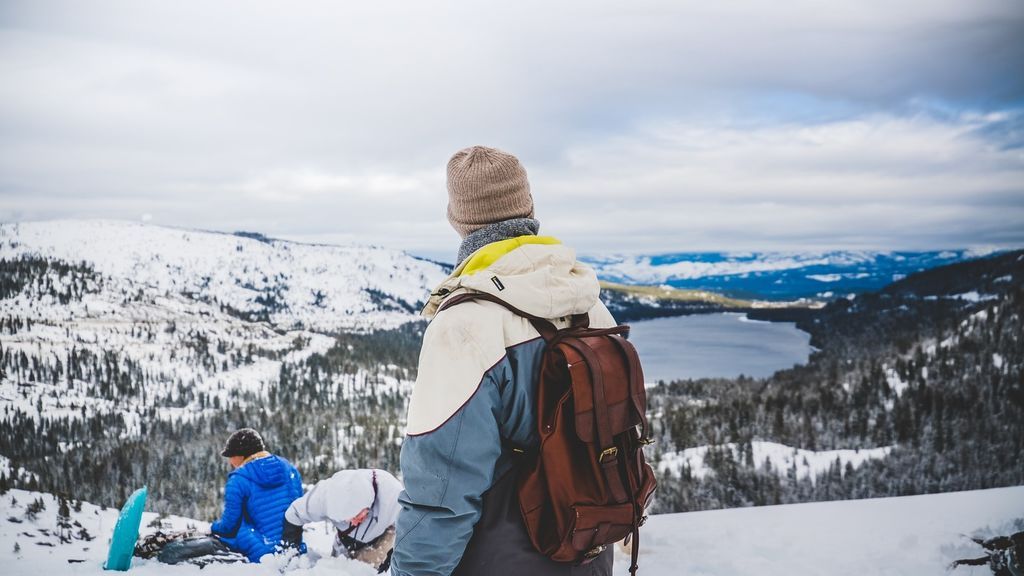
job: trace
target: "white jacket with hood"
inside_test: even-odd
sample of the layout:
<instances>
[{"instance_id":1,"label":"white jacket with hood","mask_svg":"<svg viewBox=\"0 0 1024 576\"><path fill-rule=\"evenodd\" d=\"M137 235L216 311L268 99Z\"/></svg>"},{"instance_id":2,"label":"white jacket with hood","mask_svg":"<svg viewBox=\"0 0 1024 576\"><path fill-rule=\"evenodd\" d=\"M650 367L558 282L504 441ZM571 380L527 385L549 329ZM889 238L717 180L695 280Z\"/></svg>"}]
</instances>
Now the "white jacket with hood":
<instances>
[{"instance_id":1,"label":"white jacket with hood","mask_svg":"<svg viewBox=\"0 0 1024 576\"><path fill-rule=\"evenodd\" d=\"M349 519L355 517L364 509L369 509L369 515L348 535L361 542L370 542L380 536L391 526L395 524L399 511L398 495L403 489L401 482L387 471L370 469L341 470L316 484L304 495L293 502L285 513L285 518L289 523L300 526L312 522L329 521L342 532L350 527Z\"/></svg>"}]
</instances>

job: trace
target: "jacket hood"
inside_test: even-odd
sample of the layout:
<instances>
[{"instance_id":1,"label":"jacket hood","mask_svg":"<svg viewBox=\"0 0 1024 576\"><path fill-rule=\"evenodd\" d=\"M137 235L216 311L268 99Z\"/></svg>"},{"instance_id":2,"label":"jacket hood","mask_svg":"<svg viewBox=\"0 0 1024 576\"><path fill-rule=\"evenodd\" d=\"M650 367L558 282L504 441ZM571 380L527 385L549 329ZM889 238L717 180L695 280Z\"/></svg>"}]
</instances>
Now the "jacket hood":
<instances>
[{"instance_id":1,"label":"jacket hood","mask_svg":"<svg viewBox=\"0 0 1024 576\"><path fill-rule=\"evenodd\" d=\"M576 260L575 251L551 237L539 236L522 236L486 245L475 252L454 270L452 274L433 291L423 311L424 317L433 318L443 300L456 291L465 289L488 293L527 313L544 318L556 318L589 312L599 301L600 286L596 274L591 267Z\"/></svg>"},{"instance_id":2,"label":"jacket hood","mask_svg":"<svg viewBox=\"0 0 1024 576\"><path fill-rule=\"evenodd\" d=\"M335 524L345 522L359 514L362 509L372 507L376 497L373 487L372 470L344 470L332 475L330 488L334 498L327 498L323 504L327 515Z\"/></svg>"},{"instance_id":3,"label":"jacket hood","mask_svg":"<svg viewBox=\"0 0 1024 576\"><path fill-rule=\"evenodd\" d=\"M253 460L235 470L232 474L239 474L256 484L262 488L275 488L282 485L289 480L290 471L289 467L283 459L275 455L271 455L266 457Z\"/></svg>"}]
</instances>

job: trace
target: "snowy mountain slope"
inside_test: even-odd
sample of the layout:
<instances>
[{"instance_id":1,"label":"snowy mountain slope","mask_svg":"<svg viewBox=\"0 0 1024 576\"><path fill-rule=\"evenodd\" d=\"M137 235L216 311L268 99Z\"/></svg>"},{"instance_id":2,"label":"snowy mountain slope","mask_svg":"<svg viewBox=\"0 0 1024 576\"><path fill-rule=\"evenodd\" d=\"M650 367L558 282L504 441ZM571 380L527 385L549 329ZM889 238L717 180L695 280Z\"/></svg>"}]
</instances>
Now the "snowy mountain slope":
<instances>
[{"instance_id":1,"label":"snowy mountain slope","mask_svg":"<svg viewBox=\"0 0 1024 576\"><path fill-rule=\"evenodd\" d=\"M980 556L979 550L964 535L988 537L1024 529L1024 486L998 489L932 495L765 507L652 516L641 532L640 574L654 576L732 576L736 575L783 576L823 575L836 576L932 576L943 573L954 559ZM73 574L101 576L108 538L118 512L83 503L79 512L70 509L71 542L60 543L56 499L50 495L14 490L0 497L0 564L9 575ZM311 564L312 557L286 573L301 576L359 576L376 574L366 565L329 557L330 538L322 526L307 528L305 539L319 560ZM135 559L131 573L142 575L201 574L205 575L280 574L279 561L255 565L213 565L201 570L193 566L165 566L151 560ZM205 529L207 524L173 516L164 520L164 526L178 530L190 525ZM628 574L628 555L617 549L614 575ZM978 576L989 573L986 567L960 567L951 575ZM39 498L46 507L33 519L26 519L26 507ZM153 530L155 514L145 514L143 534ZM92 540L76 537L83 527Z\"/></svg>"},{"instance_id":2,"label":"snowy mountain slope","mask_svg":"<svg viewBox=\"0 0 1024 576\"><path fill-rule=\"evenodd\" d=\"M345 284L345 249L274 242L256 238L105 222L67 222L0 226L0 458L0 477L20 488L44 489L110 505L123 499L129 486L149 483L154 509L201 518L213 517L223 476L223 463L217 455L227 431L246 425L261 429L274 449L294 461L309 482L342 467L377 466L397 472L408 396L414 377L421 330L404 291L384 292L390 282L415 284L416 275L378 269L379 282L354 296L371 302L342 322L302 300L293 266L308 277L322 267ZM1016 430L1016 399L1022 362L1020 334L1020 262L995 265L982 275L958 268L921 279L913 275L895 287L905 292L913 280L913 294L863 294L807 313L808 330L823 338L824 360L784 375L768 390L759 383L721 383L723 397L697 386L648 396L663 418L655 425L666 461L711 444L732 445L733 456L712 474L682 482L676 473L658 494L667 511L1019 484L1013 470L996 466L999 442L1012 457L1019 451L992 428ZM776 449L771 477L745 468L738 447L757 437L809 449L795 458ZM864 460L853 474L830 474L839 449L858 448L879 458ZM420 261L395 253L396 262L419 266ZM339 307L348 285L332 291ZM780 473L796 463L795 482ZM832 481L815 481L827 465ZM705 451L700 467L716 466ZM927 466L910 457L911 452L930 459ZM442 276L442 265L424 263ZM877 482L890 474L900 481Z\"/></svg>"},{"instance_id":3,"label":"snowy mountain slope","mask_svg":"<svg viewBox=\"0 0 1024 576\"><path fill-rule=\"evenodd\" d=\"M266 239L254 234L236 235L175 229L121 221L53 221L0 224L0 258L10 259L33 256L87 264L111 284L108 289L128 294L143 293L171 297L182 295L193 301L209 303L221 309L255 318L264 317L276 327L331 332L355 329L390 328L415 318L420 302L445 275L444 267L397 251L365 246L321 246Z\"/></svg>"},{"instance_id":4,"label":"snowy mountain slope","mask_svg":"<svg viewBox=\"0 0 1024 576\"><path fill-rule=\"evenodd\" d=\"M842 471L848 463L855 469L869 459L884 459L893 448L889 447L862 449L821 450L815 451L787 446L776 442L752 441L750 445L750 455L744 455L742 447L734 443L717 446L700 446L661 455L657 464L660 471L671 472L676 478L685 475L689 477L703 478L714 470L707 462L726 449L734 461L743 461L749 456L751 466L760 467L770 464L770 469L781 476L791 472L796 479L808 478L813 482L818 475L828 471L831 467L836 466Z\"/></svg>"},{"instance_id":5,"label":"snowy mountain slope","mask_svg":"<svg viewBox=\"0 0 1024 576\"><path fill-rule=\"evenodd\" d=\"M1024 467L1011 464L1021 461L1024 415L1024 341L1020 337L1024 315L1024 250L932 269L909 277L878 292L836 300L798 322L819 349L804 365L777 372L766 379L715 379L680 381L648 390L651 426L656 438L652 459L661 459L662 482L653 506L659 512L915 494L1024 484ZM773 449L765 441L803 450ZM975 300L955 297L973 291L980 295Z\"/></svg>"},{"instance_id":6,"label":"snowy mountain slope","mask_svg":"<svg viewBox=\"0 0 1024 576\"><path fill-rule=\"evenodd\" d=\"M836 251L813 253L673 253L669 254L596 257L585 258L596 270L602 280L627 284L662 285L691 290L707 290L739 298L755 298L777 300L797 300L801 298L831 298L837 296L877 289L916 272L990 254L987 250L958 250L921 252Z\"/></svg>"},{"instance_id":7,"label":"snowy mountain slope","mask_svg":"<svg viewBox=\"0 0 1024 576\"><path fill-rule=\"evenodd\" d=\"M290 443L289 455L308 470L331 469L363 462L364 444L374 443L374 458L394 458L400 422L411 381L412 360L399 361L419 338L418 303L445 274L443 267L398 252L364 247L322 247L203 232L192 232L120 222L86 221L0 225L0 456L5 458L0 474L29 487L28 478L37 478L42 486L109 503L121 498L125 485L100 481L113 465L133 484L139 476L151 485L158 509L197 513L207 510L214 496L184 494L175 481L218 476L220 462L212 455L223 431L248 424L264 427ZM147 448L155 437L177 448L151 453ZM165 473L165 462L173 462L182 478Z\"/></svg>"},{"instance_id":8,"label":"snowy mountain slope","mask_svg":"<svg viewBox=\"0 0 1024 576\"><path fill-rule=\"evenodd\" d=\"M230 406L232 396L261 398L277 380L282 364L300 362L309 356L327 351L336 341L330 336L303 329L284 331L264 322L251 321L223 311L215 302L200 301L173 291L163 292L126 277L106 276L84 266L68 272L45 261L34 260L26 275L31 283L0 301L0 333L4 334L0 401L14 413L30 419L82 419L92 413L126 413L133 420L139 412L154 408L157 418L193 418L206 411Z\"/></svg>"},{"instance_id":9,"label":"snowy mountain slope","mask_svg":"<svg viewBox=\"0 0 1024 576\"><path fill-rule=\"evenodd\" d=\"M158 418L188 418L229 406L233 397L265 398L269 389L278 382L283 365L296 365L315 354L325 354L335 343L334 332L394 328L417 318L419 302L445 274L443 267L394 251L368 247L325 247L107 221L66 221L0 225L0 260L6 260L4 279L12 284L0 300L0 333L4 333L0 402L28 418L82 418L89 412L141 411L155 407Z\"/></svg>"}]
</instances>

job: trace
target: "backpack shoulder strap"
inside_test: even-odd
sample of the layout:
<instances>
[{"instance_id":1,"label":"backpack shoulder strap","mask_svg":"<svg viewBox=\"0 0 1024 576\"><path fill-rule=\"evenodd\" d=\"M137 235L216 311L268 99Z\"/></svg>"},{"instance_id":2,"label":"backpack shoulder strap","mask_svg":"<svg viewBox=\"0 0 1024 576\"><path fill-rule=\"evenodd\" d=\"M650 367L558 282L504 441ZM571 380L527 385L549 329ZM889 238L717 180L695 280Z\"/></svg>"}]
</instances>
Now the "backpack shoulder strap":
<instances>
[{"instance_id":1,"label":"backpack shoulder strap","mask_svg":"<svg viewBox=\"0 0 1024 576\"><path fill-rule=\"evenodd\" d=\"M640 421L640 439L642 443L649 443L649 425L646 413L646 393L643 374L638 355L633 345L619 335L612 338L625 359L628 367L631 386L628 393L636 415Z\"/></svg>"},{"instance_id":2,"label":"backpack shoulder strap","mask_svg":"<svg viewBox=\"0 0 1024 576\"><path fill-rule=\"evenodd\" d=\"M530 321L534 327L547 342L553 339L558 331L556 327L549 320L527 313L496 297L490 294L482 292L465 292L451 297L444 301L439 307L438 312L462 303L475 300L484 300L496 303L504 307L513 313Z\"/></svg>"}]
</instances>

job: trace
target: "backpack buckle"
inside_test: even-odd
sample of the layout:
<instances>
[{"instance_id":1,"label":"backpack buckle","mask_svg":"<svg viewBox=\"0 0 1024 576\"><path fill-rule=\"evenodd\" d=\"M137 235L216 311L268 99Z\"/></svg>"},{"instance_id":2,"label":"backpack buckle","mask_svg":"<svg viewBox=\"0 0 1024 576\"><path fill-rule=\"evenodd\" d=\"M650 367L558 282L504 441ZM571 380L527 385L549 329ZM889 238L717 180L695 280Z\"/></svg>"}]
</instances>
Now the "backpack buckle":
<instances>
[{"instance_id":1,"label":"backpack buckle","mask_svg":"<svg viewBox=\"0 0 1024 576\"><path fill-rule=\"evenodd\" d=\"M606 549L606 545L599 545L587 551L583 556L584 560L587 561L592 560L600 555Z\"/></svg>"},{"instance_id":2,"label":"backpack buckle","mask_svg":"<svg viewBox=\"0 0 1024 576\"><path fill-rule=\"evenodd\" d=\"M613 458L617 456L618 452L618 448L613 446L602 451L598 458L599 463L604 463L605 456L609 456Z\"/></svg>"}]
</instances>

